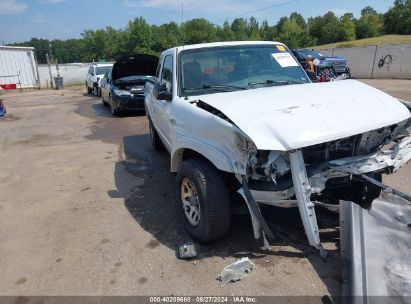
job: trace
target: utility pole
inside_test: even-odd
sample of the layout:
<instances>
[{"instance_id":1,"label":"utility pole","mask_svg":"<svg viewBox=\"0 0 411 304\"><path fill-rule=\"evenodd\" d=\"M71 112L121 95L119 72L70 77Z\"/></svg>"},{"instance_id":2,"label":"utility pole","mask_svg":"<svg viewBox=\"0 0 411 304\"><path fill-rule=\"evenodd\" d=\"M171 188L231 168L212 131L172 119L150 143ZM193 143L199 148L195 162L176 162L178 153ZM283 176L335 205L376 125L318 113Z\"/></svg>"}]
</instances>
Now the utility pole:
<instances>
[{"instance_id":1,"label":"utility pole","mask_svg":"<svg viewBox=\"0 0 411 304\"><path fill-rule=\"evenodd\" d=\"M52 73L50 63L49 55L46 52L46 58L49 71L50 81L50 85L51 89L54 89L54 87Z\"/></svg>"},{"instance_id":2,"label":"utility pole","mask_svg":"<svg viewBox=\"0 0 411 304\"><path fill-rule=\"evenodd\" d=\"M50 57L50 63L52 63L54 59L54 58L52 54L51 43L49 43Z\"/></svg>"}]
</instances>

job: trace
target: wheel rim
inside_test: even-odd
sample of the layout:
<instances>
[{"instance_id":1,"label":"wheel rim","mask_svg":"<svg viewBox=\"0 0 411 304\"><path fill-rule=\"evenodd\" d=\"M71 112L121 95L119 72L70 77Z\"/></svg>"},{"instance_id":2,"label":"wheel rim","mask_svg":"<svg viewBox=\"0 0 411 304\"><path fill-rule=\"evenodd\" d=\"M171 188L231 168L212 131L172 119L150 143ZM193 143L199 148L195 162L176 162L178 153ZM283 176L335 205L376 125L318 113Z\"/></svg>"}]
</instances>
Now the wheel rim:
<instances>
[{"instance_id":1,"label":"wheel rim","mask_svg":"<svg viewBox=\"0 0 411 304\"><path fill-rule=\"evenodd\" d=\"M193 226L197 226L200 222L201 212L198 193L196 188L190 179L184 178L181 183L181 197L182 207L185 215L189 223Z\"/></svg>"}]
</instances>

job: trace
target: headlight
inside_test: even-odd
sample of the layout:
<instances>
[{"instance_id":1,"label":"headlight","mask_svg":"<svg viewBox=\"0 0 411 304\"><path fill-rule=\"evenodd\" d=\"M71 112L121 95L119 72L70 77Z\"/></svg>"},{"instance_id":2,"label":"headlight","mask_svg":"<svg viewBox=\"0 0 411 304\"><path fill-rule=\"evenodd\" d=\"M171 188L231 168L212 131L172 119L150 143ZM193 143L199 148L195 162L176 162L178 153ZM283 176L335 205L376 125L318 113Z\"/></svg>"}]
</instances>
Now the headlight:
<instances>
[{"instance_id":1,"label":"headlight","mask_svg":"<svg viewBox=\"0 0 411 304\"><path fill-rule=\"evenodd\" d=\"M128 91L124 90L114 89L114 93L119 96L132 96L132 94Z\"/></svg>"}]
</instances>

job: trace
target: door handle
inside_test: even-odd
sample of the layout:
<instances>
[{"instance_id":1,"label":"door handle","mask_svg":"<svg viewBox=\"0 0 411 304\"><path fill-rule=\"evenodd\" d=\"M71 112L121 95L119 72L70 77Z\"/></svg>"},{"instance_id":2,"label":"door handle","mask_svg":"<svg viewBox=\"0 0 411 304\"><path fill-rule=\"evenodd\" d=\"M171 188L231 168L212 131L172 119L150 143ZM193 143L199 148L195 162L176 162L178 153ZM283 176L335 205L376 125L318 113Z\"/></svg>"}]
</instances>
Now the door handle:
<instances>
[{"instance_id":1,"label":"door handle","mask_svg":"<svg viewBox=\"0 0 411 304\"><path fill-rule=\"evenodd\" d=\"M171 119L169 120L172 125L176 125L176 120L175 119Z\"/></svg>"}]
</instances>

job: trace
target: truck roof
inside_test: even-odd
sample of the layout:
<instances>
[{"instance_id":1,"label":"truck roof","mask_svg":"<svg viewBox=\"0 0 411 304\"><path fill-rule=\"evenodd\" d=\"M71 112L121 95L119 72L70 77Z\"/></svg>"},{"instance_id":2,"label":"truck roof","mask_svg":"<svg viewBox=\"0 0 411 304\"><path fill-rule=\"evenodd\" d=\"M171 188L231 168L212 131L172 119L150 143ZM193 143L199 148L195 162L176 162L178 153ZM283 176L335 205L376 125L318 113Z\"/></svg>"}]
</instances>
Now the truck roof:
<instances>
[{"instance_id":1,"label":"truck roof","mask_svg":"<svg viewBox=\"0 0 411 304\"><path fill-rule=\"evenodd\" d=\"M218 42L206 43L187 45L178 46L167 50L165 52L175 51L180 52L184 50L198 49L201 48L208 48L224 46L230 46L251 45L272 45L277 44L284 45L283 43L272 41L230 41L228 42Z\"/></svg>"}]
</instances>

